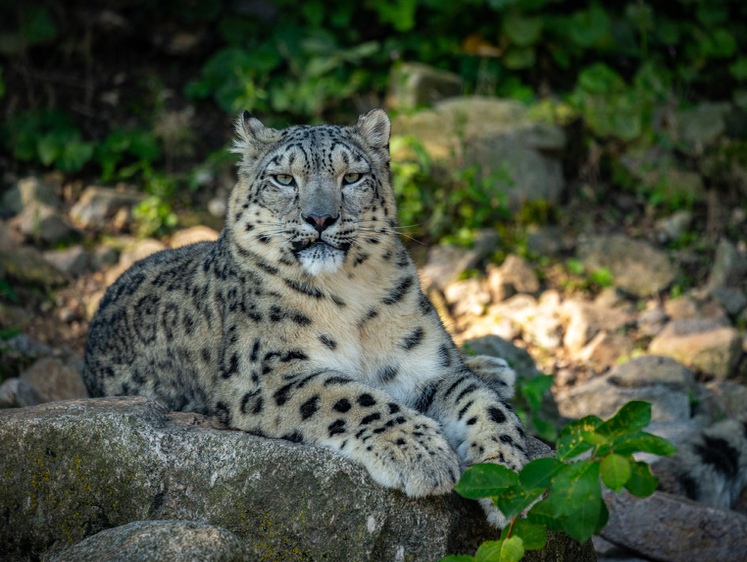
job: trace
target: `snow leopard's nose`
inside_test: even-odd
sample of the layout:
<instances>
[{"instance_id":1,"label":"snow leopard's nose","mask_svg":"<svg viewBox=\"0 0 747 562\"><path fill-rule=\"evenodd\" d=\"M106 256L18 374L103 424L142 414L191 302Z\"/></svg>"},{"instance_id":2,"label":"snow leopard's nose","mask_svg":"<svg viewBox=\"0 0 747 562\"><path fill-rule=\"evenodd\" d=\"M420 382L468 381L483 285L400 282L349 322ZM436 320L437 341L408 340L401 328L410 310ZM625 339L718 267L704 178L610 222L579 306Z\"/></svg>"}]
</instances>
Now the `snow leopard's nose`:
<instances>
[{"instance_id":1,"label":"snow leopard's nose","mask_svg":"<svg viewBox=\"0 0 747 562\"><path fill-rule=\"evenodd\" d=\"M328 215L321 216L313 214L308 214L310 215L303 216L304 221L311 225L321 234L325 230L336 222L339 217L339 215L336 217L332 217Z\"/></svg>"}]
</instances>

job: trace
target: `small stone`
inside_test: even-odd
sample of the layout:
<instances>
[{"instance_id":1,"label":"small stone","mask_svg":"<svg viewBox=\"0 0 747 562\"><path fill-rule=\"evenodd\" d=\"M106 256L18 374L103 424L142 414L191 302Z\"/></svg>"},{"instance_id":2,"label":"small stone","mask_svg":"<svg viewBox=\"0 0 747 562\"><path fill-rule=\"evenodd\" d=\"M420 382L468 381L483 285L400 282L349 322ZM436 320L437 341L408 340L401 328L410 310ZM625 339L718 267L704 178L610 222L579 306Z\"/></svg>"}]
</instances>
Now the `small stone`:
<instances>
[{"instance_id":1,"label":"small stone","mask_svg":"<svg viewBox=\"0 0 747 562\"><path fill-rule=\"evenodd\" d=\"M9 225L29 240L38 240L47 244L53 244L76 233L75 229L69 224L60 211L49 205L41 203L37 203L28 206L18 215L9 221Z\"/></svg>"},{"instance_id":2,"label":"small stone","mask_svg":"<svg viewBox=\"0 0 747 562\"><path fill-rule=\"evenodd\" d=\"M18 233L7 225L5 221L0 220L0 251L4 251L16 248L23 243L23 237Z\"/></svg>"},{"instance_id":3,"label":"small stone","mask_svg":"<svg viewBox=\"0 0 747 562\"><path fill-rule=\"evenodd\" d=\"M565 234L562 228L558 226L532 226L527 233L526 238L527 252L541 256L556 256L562 251L566 249L567 245L564 240Z\"/></svg>"},{"instance_id":4,"label":"small stone","mask_svg":"<svg viewBox=\"0 0 747 562\"><path fill-rule=\"evenodd\" d=\"M167 249L166 245L158 240L146 238L137 242L129 249L121 254L118 264L105 273L105 281L107 286L112 284L118 277L134 263L153 254Z\"/></svg>"},{"instance_id":5,"label":"small stone","mask_svg":"<svg viewBox=\"0 0 747 562\"><path fill-rule=\"evenodd\" d=\"M118 210L123 207L131 207L137 205L145 199L146 195L137 191L94 186L89 186L83 192L80 198L70 211L71 218L84 228L102 228L106 225L106 221L115 215Z\"/></svg>"},{"instance_id":6,"label":"small stone","mask_svg":"<svg viewBox=\"0 0 747 562\"><path fill-rule=\"evenodd\" d=\"M62 364L59 360L52 358L44 358L37 361L27 370L22 373L19 378L30 386L38 399L38 403L42 403L81 398L87 398L88 394L80 374L74 367Z\"/></svg>"},{"instance_id":7,"label":"small stone","mask_svg":"<svg viewBox=\"0 0 747 562\"><path fill-rule=\"evenodd\" d=\"M540 288L539 281L535 272L525 259L515 255L508 255L501 266L497 268L493 267L488 268L488 285L492 294L494 295L494 301L498 302L517 293L523 293L534 294L538 293Z\"/></svg>"},{"instance_id":8,"label":"small stone","mask_svg":"<svg viewBox=\"0 0 747 562\"><path fill-rule=\"evenodd\" d=\"M31 247L22 247L0 253L0 261L8 278L14 279L20 283L41 286L56 286L65 284L67 280L65 276L46 260L39 251Z\"/></svg>"},{"instance_id":9,"label":"small stone","mask_svg":"<svg viewBox=\"0 0 747 562\"><path fill-rule=\"evenodd\" d=\"M747 297L741 289L730 287L719 287L710 291L710 295L717 301L718 301L727 313L732 316L737 316L747 305Z\"/></svg>"},{"instance_id":10,"label":"small stone","mask_svg":"<svg viewBox=\"0 0 747 562\"><path fill-rule=\"evenodd\" d=\"M683 365L671 358L651 355L634 358L620 365L615 366L610 372L608 376L609 381L619 387L634 388L656 385L663 385L672 389L692 391L695 389L695 381L693 373Z\"/></svg>"},{"instance_id":11,"label":"small stone","mask_svg":"<svg viewBox=\"0 0 747 562\"><path fill-rule=\"evenodd\" d=\"M261 560L260 556L256 554L234 534L222 528L197 522L157 520L158 521L137 521L102 531L55 555L51 553L44 559L50 562L91 562L95 560L103 561L107 560L123 562L190 562L194 561L215 562L251 562Z\"/></svg>"},{"instance_id":12,"label":"small stone","mask_svg":"<svg viewBox=\"0 0 747 562\"><path fill-rule=\"evenodd\" d=\"M99 271L105 267L113 265L117 263L119 258L119 254L115 248L105 244L94 247L89 260L91 269L95 271Z\"/></svg>"},{"instance_id":13,"label":"small stone","mask_svg":"<svg viewBox=\"0 0 747 562\"><path fill-rule=\"evenodd\" d=\"M657 355L663 355L671 357L691 368L719 379L724 379L735 374L735 369L742 351L740 334L734 328L724 326L711 320L691 319L670 321L664 329L651 343L649 347L649 353Z\"/></svg>"},{"instance_id":14,"label":"small stone","mask_svg":"<svg viewBox=\"0 0 747 562\"><path fill-rule=\"evenodd\" d=\"M745 276L747 273L747 260L728 239L722 238L719 242L716 252L713 266L710 272L706 287L709 292L717 288L730 287L737 287L744 282Z\"/></svg>"},{"instance_id":15,"label":"small stone","mask_svg":"<svg viewBox=\"0 0 747 562\"><path fill-rule=\"evenodd\" d=\"M698 391L696 395L695 414L704 415L708 419L713 422L728 418L742 417L747 411L747 386L735 382L719 380L710 382L703 385L698 385Z\"/></svg>"},{"instance_id":16,"label":"small stone","mask_svg":"<svg viewBox=\"0 0 747 562\"><path fill-rule=\"evenodd\" d=\"M80 245L75 245L62 250L51 250L43 253L44 258L61 272L69 276L77 277L86 272L88 259L85 249Z\"/></svg>"},{"instance_id":17,"label":"small stone","mask_svg":"<svg viewBox=\"0 0 747 562\"><path fill-rule=\"evenodd\" d=\"M44 204L56 209L60 207L60 201L56 194L54 185L32 176L20 180L9 190L3 195L2 206L10 210L15 214L21 214L28 206L35 206L38 204Z\"/></svg>"},{"instance_id":18,"label":"small stone","mask_svg":"<svg viewBox=\"0 0 747 562\"><path fill-rule=\"evenodd\" d=\"M494 231L487 230L481 232L472 247L468 249L449 244L435 246L429 249L426 265L421 269L421 274L426 284L432 284L442 290L451 282L457 279L465 270L474 268L483 259L497 246L499 240Z\"/></svg>"},{"instance_id":19,"label":"small stone","mask_svg":"<svg viewBox=\"0 0 747 562\"><path fill-rule=\"evenodd\" d=\"M597 295L593 302L597 306L605 308L615 308L627 304L624 294L619 289L612 287L606 287Z\"/></svg>"},{"instance_id":20,"label":"small stone","mask_svg":"<svg viewBox=\"0 0 747 562\"><path fill-rule=\"evenodd\" d=\"M76 319L77 315L76 311L71 308L63 308L58 312L58 317L62 322L69 323Z\"/></svg>"},{"instance_id":21,"label":"small stone","mask_svg":"<svg viewBox=\"0 0 747 562\"><path fill-rule=\"evenodd\" d=\"M218 218L222 218L225 216L227 208L226 203L223 199L216 198L209 200L207 207L208 213L212 216Z\"/></svg>"},{"instance_id":22,"label":"small stone","mask_svg":"<svg viewBox=\"0 0 747 562\"><path fill-rule=\"evenodd\" d=\"M199 225L189 228L180 230L174 233L171 238L170 245L171 248L176 248L187 245L205 241L215 241L219 238L220 233L206 226Z\"/></svg>"},{"instance_id":23,"label":"small stone","mask_svg":"<svg viewBox=\"0 0 747 562\"><path fill-rule=\"evenodd\" d=\"M731 324L726 314L726 312L718 302L711 300L699 298L697 299L691 296L683 296L678 298L665 302L664 307L666 314L673 320L695 319L710 320L724 326L730 326Z\"/></svg>"},{"instance_id":24,"label":"small stone","mask_svg":"<svg viewBox=\"0 0 747 562\"><path fill-rule=\"evenodd\" d=\"M690 226L693 218L691 212L686 210L681 210L675 212L671 215L656 222L656 228L658 237L660 242L675 241L679 239L682 235L686 233Z\"/></svg>"},{"instance_id":25,"label":"small stone","mask_svg":"<svg viewBox=\"0 0 747 562\"><path fill-rule=\"evenodd\" d=\"M654 295L668 287L678 275L679 270L669 259L665 253L645 242L620 235L598 236L580 242L577 249L577 254L589 272L602 268L608 269L613 274L613 285L637 297L643 297Z\"/></svg>"},{"instance_id":26,"label":"small stone","mask_svg":"<svg viewBox=\"0 0 747 562\"><path fill-rule=\"evenodd\" d=\"M663 309L657 306L658 307L641 312L636 320L638 328L642 334L649 336L654 336L662 331L668 319L667 315Z\"/></svg>"},{"instance_id":27,"label":"small stone","mask_svg":"<svg viewBox=\"0 0 747 562\"><path fill-rule=\"evenodd\" d=\"M617 361L621 358L629 356L634 351L634 345L632 341L623 334L601 331L584 347L574 356L580 360L590 364L597 372L602 372L615 365Z\"/></svg>"},{"instance_id":28,"label":"small stone","mask_svg":"<svg viewBox=\"0 0 747 562\"><path fill-rule=\"evenodd\" d=\"M15 377L7 380L0 384L0 409L7 408L18 408L32 406L36 405L40 403L38 396L26 381Z\"/></svg>"},{"instance_id":29,"label":"small stone","mask_svg":"<svg viewBox=\"0 0 747 562\"><path fill-rule=\"evenodd\" d=\"M444 290L444 296L447 302L452 308L452 313L456 316L468 315L477 316L482 315L486 306L490 301L490 295L484 290L480 282L476 277L464 280L455 282L448 285Z\"/></svg>"},{"instance_id":30,"label":"small stone","mask_svg":"<svg viewBox=\"0 0 747 562\"><path fill-rule=\"evenodd\" d=\"M572 352L577 352L598 333L603 330L610 331L615 331L625 326L631 319L627 314L618 309L612 308L606 308L578 299L573 299L565 302L561 310L561 317L568 322L563 342Z\"/></svg>"}]
</instances>

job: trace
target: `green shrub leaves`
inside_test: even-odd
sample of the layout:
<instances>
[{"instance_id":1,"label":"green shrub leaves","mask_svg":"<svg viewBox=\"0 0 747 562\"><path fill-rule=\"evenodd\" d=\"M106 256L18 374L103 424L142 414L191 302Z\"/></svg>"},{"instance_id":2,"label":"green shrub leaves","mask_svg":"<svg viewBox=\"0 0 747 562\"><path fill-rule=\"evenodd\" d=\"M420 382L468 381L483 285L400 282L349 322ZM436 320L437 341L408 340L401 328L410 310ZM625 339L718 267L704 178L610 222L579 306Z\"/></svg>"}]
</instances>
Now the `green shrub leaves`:
<instances>
[{"instance_id":1,"label":"green shrub leaves","mask_svg":"<svg viewBox=\"0 0 747 562\"><path fill-rule=\"evenodd\" d=\"M445 558L440 562L493 561L519 561L526 550L543 548L547 539L546 530L563 531L579 542L585 542L594 534L598 534L607 522L609 514L602 497L601 483L618 493L624 488L636 496L645 497L653 493L658 482L647 464L633 460L632 453L640 451L661 455L673 455L677 450L668 441L641 430L649 424L651 417L651 404L635 400L625 405L606 422L595 416L590 416L571 422L560 432L555 458L540 458L528 463L518 475L502 466L478 463L466 470L455 490L466 498L491 497L494 503L511 522L503 529L501 540L485 542L474 556L454 556ZM572 460L586 452L588 459ZM518 518L526 512L526 519ZM546 493L546 497L537 502Z\"/></svg>"}]
</instances>

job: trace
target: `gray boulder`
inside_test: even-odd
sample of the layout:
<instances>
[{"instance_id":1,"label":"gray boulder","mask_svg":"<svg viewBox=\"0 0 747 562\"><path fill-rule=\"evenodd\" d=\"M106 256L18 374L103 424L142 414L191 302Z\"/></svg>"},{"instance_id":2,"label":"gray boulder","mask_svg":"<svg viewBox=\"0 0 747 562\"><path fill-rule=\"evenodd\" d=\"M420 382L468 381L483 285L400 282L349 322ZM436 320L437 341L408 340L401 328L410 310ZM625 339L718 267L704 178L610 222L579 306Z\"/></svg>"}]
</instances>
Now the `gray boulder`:
<instances>
[{"instance_id":1,"label":"gray boulder","mask_svg":"<svg viewBox=\"0 0 747 562\"><path fill-rule=\"evenodd\" d=\"M428 251L427 262L420 272L426 285L432 285L442 290L451 282L457 280L461 274L466 270L474 268L496 248L500 240L496 232L490 229L484 229L477 232L475 241L471 248L465 248L451 244L444 244L431 247Z\"/></svg>"},{"instance_id":2,"label":"gray boulder","mask_svg":"<svg viewBox=\"0 0 747 562\"><path fill-rule=\"evenodd\" d=\"M197 522L161 520L163 521L137 521L118 527L101 531L69 549L56 553L49 552L44 556L45 562L208 562L245 562L260 560L259 556L251 555L240 539L227 530Z\"/></svg>"},{"instance_id":3,"label":"gray boulder","mask_svg":"<svg viewBox=\"0 0 747 562\"><path fill-rule=\"evenodd\" d=\"M488 526L478 505L455 494L416 500L375 484L363 468L326 449L255 437L242 432L211 429L203 415L167 412L159 404L144 398L108 398L51 403L31 408L0 411L0 440L3 444L0 468L5 480L0 492L0 537L0 556L38 556L54 544L75 544L102 531L136 521L174 519L196 521L228 530L243 542L249 553L262 559L292 561L309 560L395 560L432 561L449 554L473 553L482 540L495 540L499 534ZM596 559L590 542L582 547L564 535L554 534L545 549L528 555L527 560L588 561ZM534 459L550 452L545 446L532 439L529 453Z\"/></svg>"},{"instance_id":4,"label":"gray boulder","mask_svg":"<svg viewBox=\"0 0 747 562\"><path fill-rule=\"evenodd\" d=\"M747 260L728 239L722 238L719 242L716 252L713 266L710 272L707 284L707 289L712 290L724 287L737 287L744 282L747 271Z\"/></svg>"},{"instance_id":5,"label":"gray boulder","mask_svg":"<svg viewBox=\"0 0 747 562\"><path fill-rule=\"evenodd\" d=\"M20 214L26 207L41 203L48 205L55 208L60 208L60 201L55 192L54 184L43 181L36 177L30 176L19 181L3 195L2 202L2 206L13 212L13 214Z\"/></svg>"},{"instance_id":6,"label":"gray boulder","mask_svg":"<svg viewBox=\"0 0 747 562\"><path fill-rule=\"evenodd\" d=\"M75 277L79 276L86 272L88 261L87 253L82 245L73 245L71 247L59 250L51 250L43 253L43 257L54 266L62 273Z\"/></svg>"},{"instance_id":7,"label":"gray boulder","mask_svg":"<svg viewBox=\"0 0 747 562\"><path fill-rule=\"evenodd\" d=\"M37 240L47 244L53 244L77 233L60 211L49 205L41 203L36 203L25 207L21 213L7 223L28 240Z\"/></svg>"},{"instance_id":8,"label":"gray boulder","mask_svg":"<svg viewBox=\"0 0 747 562\"><path fill-rule=\"evenodd\" d=\"M482 178L492 179L496 195L504 193L511 208L518 209L523 202L541 200L556 203L564 187L562 168L558 155L566 144L565 134L560 127L530 118L524 105L516 101L474 96L448 99L437 104L431 109L408 115L401 114L394 119L391 130L394 135L412 135L420 141L435 163L446 174L454 167L454 155L467 166L478 165ZM397 159L401 156L394 153L393 158Z\"/></svg>"},{"instance_id":9,"label":"gray boulder","mask_svg":"<svg viewBox=\"0 0 747 562\"><path fill-rule=\"evenodd\" d=\"M463 86L463 82L460 76L454 73L442 70L420 63L403 63L392 68L389 83L387 105L391 108L401 110L410 110L419 107L429 105L460 94Z\"/></svg>"},{"instance_id":10,"label":"gray boulder","mask_svg":"<svg viewBox=\"0 0 747 562\"><path fill-rule=\"evenodd\" d=\"M673 320L659 333L649 346L649 353L671 357L691 368L713 376L717 379L724 379L736 374L736 367L742 352L742 342L737 330L712 320L692 318L694 319Z\"/></svg>"},{"instance_id":11,"label":"gray boulder","mask_svg":"<svg viewBox=\"0 0 747 562\"><path fill-rule=\"evenodd\" d=\"M667 288L675 280L679 269L671 262L666 254L645 242L620 235L592 237L579 243L577 250L578 257L582 260L588 271L604 268L608 268L614 277L613 284L626 292L638 297L649 296Z\"/></svg>"},{"instance_id":12,"label":"gray boulder","mask_svg":"<svg viewBox=\"0 0 747 562\"><path fill-rule=\"evenodd\" d=\"M642 499L636 498L624 491L620 495L604 488L603 496L610 513L609 522L600 535L609 542L628 548L648 558L669 562L733 562L744 559L744 555L747 550L747 517L730 510L710 506L661 492Z\"/></svg>"},{"instance_id":13,"label":"gray boulder","mask_svg":"<svg viewBox=\"0 0 747 562\"><path fill-rule=\"evenodd\" d=\"M89 186L83 192L80 198L70 211L71 218L82 227L88 227L103 228L106 220L114 216L119 209L137 205L145 199L146 195L135 191L128 191L96 186Z\"/></svg>"}]
</instances>

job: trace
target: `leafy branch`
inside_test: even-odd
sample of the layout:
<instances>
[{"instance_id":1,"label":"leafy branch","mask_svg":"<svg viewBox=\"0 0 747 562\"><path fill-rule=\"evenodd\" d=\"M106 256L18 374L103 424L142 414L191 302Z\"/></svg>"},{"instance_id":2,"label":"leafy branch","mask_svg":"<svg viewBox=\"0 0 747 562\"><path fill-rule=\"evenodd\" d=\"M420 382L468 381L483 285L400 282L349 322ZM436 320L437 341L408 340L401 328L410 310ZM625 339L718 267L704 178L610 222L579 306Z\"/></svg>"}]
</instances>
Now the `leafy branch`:
<instances>
[{"instance_id":1,"label":"leafy branch","mask_svg":"<svg viewBox=\"0 0 747 562\"><path fill-rule=\"evenodd\" d=\"M564 532L582 543L601 531L608 521L609 513L602 498L601 483L618 493L624 488L635 496L646 497L653 493L658 483L648 464L634 460L632 454L639 451L668 457L676 452L676 448L664 438L642 431L651 421L651 404L635 400L626 404L607 422L593 415L569 423L560 433L555 457L540 458L530 462L518 473L497 464L475 464L466 471L455 489L461 495L469 499L490 498L510 522L503 530L499 541L487 541L480 546L474 556L454 555L443 558L440 562L516 562L522 559L525 551L544 548L547 540L547 530ZM582 454L587 458L576 460Z\"/></svg>"}]
</instances>

